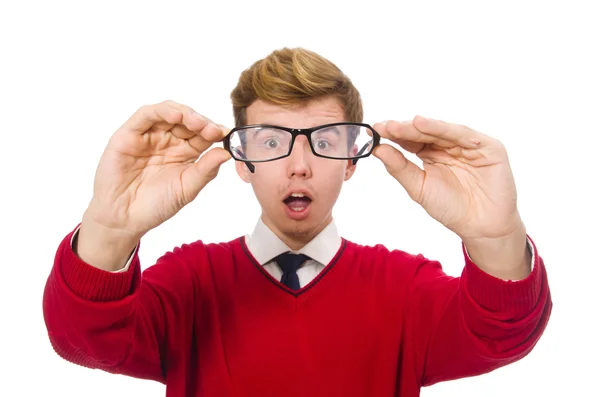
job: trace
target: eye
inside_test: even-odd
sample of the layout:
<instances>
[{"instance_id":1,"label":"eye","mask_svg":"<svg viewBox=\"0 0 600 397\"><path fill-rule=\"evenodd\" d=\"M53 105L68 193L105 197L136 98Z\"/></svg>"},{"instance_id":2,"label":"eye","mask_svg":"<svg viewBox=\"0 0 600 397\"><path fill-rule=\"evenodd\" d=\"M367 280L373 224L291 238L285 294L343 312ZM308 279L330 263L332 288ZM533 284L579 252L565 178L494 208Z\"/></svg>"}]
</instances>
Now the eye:
<instances>
[{"instance_id":1,"label":"eye","mask_svg":"<svg viewBox=\"0 0 600 397\"><path fill-rule=\"evenodd\" d=\"M280 143L279 141L273 138L271 138L265 141L265 146L267 146L269 148L274 149L278 147Z\"/></svg>"},{"instance_id":2,"label":"eye","mask_svg":"<svg viewBox=\"0 0 600 397\"><path fill-rule=\"evenodd\" d=\"M331 146L330 143L325 140L318 140L315 145L318 150L325 150Z\"/></svg>"}]
</instances>

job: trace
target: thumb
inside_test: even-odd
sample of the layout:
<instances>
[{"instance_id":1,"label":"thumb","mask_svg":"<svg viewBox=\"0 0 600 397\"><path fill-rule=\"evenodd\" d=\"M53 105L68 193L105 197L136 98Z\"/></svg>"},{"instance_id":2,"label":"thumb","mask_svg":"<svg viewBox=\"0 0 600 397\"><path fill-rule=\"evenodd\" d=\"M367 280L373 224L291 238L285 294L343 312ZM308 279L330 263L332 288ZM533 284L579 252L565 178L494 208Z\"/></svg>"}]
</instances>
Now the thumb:
<instances>
[{"instance_id":1,"label":"thumb","mask_svg":"<svg viewBox=\"0 0 600 397\"><path fill-rule=\"evenodd\" d=\"M205 186L217 176L220 166L232 157L224 148L216 147L207 152L196 162L190 165L182 174L182 181L185 197L191 202Z\"/></svg>"},{"instance_id":2,"label":"thumb","mask_svg":"<svg viewBox=\"0 0 600 397\"><path fill-rule=\"evenodd\" d=\"M387 144L379 144L374 150L372 154L377 158L382 161L385 166L387 171L402 185L412 199L419 203L422 201L422 189L425 177L425 172L414 163L409 160L397 149Z\"/></svg>"}]
</instances>

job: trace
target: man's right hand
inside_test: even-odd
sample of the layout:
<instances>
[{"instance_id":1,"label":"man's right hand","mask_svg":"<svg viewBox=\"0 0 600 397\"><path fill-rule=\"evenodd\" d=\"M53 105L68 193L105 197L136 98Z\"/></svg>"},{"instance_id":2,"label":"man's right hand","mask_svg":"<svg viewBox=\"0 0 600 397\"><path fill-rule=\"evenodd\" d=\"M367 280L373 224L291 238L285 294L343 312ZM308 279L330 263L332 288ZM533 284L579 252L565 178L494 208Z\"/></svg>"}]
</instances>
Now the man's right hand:
<instances>
[{"instance_id":1,"label":"man's right hand","mask_svg":"<svg viewBox=\"0 0 600 397\"><path fill-rule=\"evenodd\" d=\"M112 271L122 268L134 248L143 235L167 220L192 201L207 184L216 177L220 166L232 156L222 148L213 148L199 159L200 155L214 143L222 140L228 131L223 127L213 123L186 106L170 101L142 107L112 136L100 160L95 176L93 197L84 215L79 232L76 247L77 254L85 262L100 269Z\"/></svg>"}]
</instances>

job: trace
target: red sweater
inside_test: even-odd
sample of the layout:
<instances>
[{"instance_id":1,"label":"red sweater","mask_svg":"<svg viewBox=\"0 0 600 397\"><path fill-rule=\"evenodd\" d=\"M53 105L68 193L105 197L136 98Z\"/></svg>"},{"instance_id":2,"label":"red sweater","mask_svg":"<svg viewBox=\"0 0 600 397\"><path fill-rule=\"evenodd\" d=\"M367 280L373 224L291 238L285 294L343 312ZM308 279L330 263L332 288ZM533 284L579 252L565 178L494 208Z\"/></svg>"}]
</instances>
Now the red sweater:
<instances>
[{"instance_id":1,"label":"red sweater","mask_svg":"<svg viewBox=\"0 0 600 397\"><path fill-rule=\"evenodd\" d=\"M438 262L381 246L364 246L345 240L335 258L311 283L295 293L271 277L251 256L242 238L219 244L206 244L199 241L176 248L142 273L137 251L128 272L109 273L87 265L72 252L69 233L60 245L44 292L43 309L50 340L57 353L66 360L87 367L165 383L167 397L200 396L334 396L417 397L421 387L442 381L482 374L522 358L535 346L548 322L552 305L543 262L534 246L534 270L526 280L511 282L499 280L479 270L464 252L466 265L460 278L446 275Z\"/></svg>"}]
</instances>

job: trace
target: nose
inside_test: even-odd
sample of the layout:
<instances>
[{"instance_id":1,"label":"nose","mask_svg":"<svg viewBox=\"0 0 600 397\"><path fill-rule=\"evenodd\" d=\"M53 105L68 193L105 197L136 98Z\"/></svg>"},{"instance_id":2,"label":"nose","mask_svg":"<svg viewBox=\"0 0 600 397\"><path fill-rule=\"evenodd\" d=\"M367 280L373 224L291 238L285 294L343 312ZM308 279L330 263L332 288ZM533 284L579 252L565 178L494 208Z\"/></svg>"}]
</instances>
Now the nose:
<instances>
[{"instance_id":1,"label":"nose","mask_svg":"<svg viewBox=\"0 0 600 397\"><path fill-rule=\"evenodd\" d=\"M289 157L288 170L288 175L290 178L294 177L307 178L311 176L311 170L309 161L312 154L308 140L305 136L298 136L295 141Z\"/></svg>"}]
</instances>

